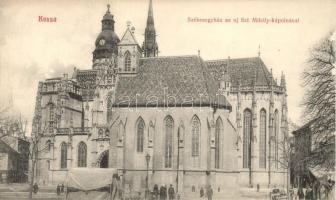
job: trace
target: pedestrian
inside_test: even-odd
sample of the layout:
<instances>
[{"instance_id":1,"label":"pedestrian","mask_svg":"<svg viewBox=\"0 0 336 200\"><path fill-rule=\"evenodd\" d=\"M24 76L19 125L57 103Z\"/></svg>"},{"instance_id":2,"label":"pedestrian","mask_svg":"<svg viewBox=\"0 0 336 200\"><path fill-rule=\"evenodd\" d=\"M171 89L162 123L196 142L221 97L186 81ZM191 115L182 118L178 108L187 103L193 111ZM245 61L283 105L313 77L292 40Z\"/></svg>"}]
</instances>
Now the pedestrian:
<instances>
[{"instance_id":1,"label":"pedestrian","mask_svg":"<svg viewBox=\"0 0 336 200\"><path fill-rule=\"evenodd\" d=\"M60 194L60 185L58 183L57 187L56 192L57 190L57 196L61 195Z\"/></svg>"},{"instance_id":2,"label":"pedestrian","mask_svg":"<svg viewBox=\"0 0 336 200\"><path fill-rule=\"evenodd\" d=\"M33 192L36 194L38 191L38 186L36 182L35 183L33 186Z\"/></svg>"},{"instance_id":3,"label":"pedestrian","mask_svg":"<svg viewBox=\"0 0 336 200\"><path fill-rule=\"evenodd\" d=\"M158 200L159 194L159 189L157 184L155 184L153 188L154 199L157 200Z\"/></svg>"},{"instance_id":4,"label":"pedestrian","mask_svg":"<svg viewBox=\"0 0 336 200\"><path fill-rule=\"evenodd\" d=\"M307 198L306 197L306 193L307 189L304 187L302 188L303 192L303 197L304 195L303 199Z\"/></svg>"},{"instance_id":5,"label":"pedestrian","mask_svg":"<svg viewBox=\"0 0 336 200\"><path fill-rule=\"evenodd\" d=\"M299 200L303 200L304 199L304 195L303 190L301 186L299 186L298 193Z\"/></svg>"},{"instance_id":6,"label":"pedestrian","mask_svg":"<svg viewBox=\"0 0 336 200\"><path fill-rule=\"evenodd\" d=\"M208 200L212 200L213 193L213 189L211 188L211 184L208 188L207 192L207 196Z\"/></svg>"},{"instance_id":7,"label":"pedestrian","mask_svg":"<svg viewBox=\"0 0 336 200\"><path fill-rule=\"evenodd\" d=\"M203 199L204 195L204 191L203 187L201 187L200 192L200 198Z\"/></svg>"},{"instance_id":8,"label":"pedestrian","mask_svg":"<svg viewBox=\"0 0 336 200\"><path fill-rule=\"evenodd\" d=\"M306 198L304 199L308 200L312 200L312 190L310 186L308 186L306 191L305 196Z\"/></svg>"},{"instance_id":9,"label":"pedestrian","mask_svg":"<svg viewBox=\"0 0 336 200\"><path fill-rule=\"evenodd\" d=\"M160 188L160 200L165 200L166 198L166 194L165 187L163 184Z\"/></svg>"},{"instance_id":10,"label":"pedestrian","mask_svg":"<svg viewBox=\"0 0 336 200\"><path fill-rule=\"evenodd\" d=\"M298 200L298 188L294 187L293 190L293 200Z\"/></svg>"},{"instance_id":11,"label":"pedestrian","mask_svg":"<svg viewBox=\"0 0 336 200\"><path fill-rule=\"evenodd\" d=\"M175 192L173 187L171 183L170 186L168 190L168 192L169 200L171 200L175 199Z\"/></svg>"},{"instance_id":12,"label":"pedestrian","mask_svg":"<svg viewBox=\"0 0 336 200\"><path fill-rule=\"evenodd\" d=\"M64 186L62 182L61 187L61 193L64 193Z\"/></svg>"}]
</instances>

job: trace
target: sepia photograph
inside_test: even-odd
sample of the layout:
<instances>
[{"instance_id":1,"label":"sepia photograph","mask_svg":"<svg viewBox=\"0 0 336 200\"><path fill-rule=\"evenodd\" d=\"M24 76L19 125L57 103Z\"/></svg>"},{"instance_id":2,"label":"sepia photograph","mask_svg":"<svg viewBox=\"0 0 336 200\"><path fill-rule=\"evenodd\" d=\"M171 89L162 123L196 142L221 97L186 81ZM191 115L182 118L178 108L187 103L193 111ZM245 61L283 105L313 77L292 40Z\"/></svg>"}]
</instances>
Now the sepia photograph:
<instances>
[{"instance_id":1,"label":"sepia photograph","mask_svg":"<svg viewBox=\"0 0 336 200\"><path fill-rule=\"evenodd\" d=\"M211 0L207 1L195 0L57 0L1 0L0 8L0 200L234 200L335 200L335 167L336 19L336 2L331 0Z\"/></svg>"}]
</instances>

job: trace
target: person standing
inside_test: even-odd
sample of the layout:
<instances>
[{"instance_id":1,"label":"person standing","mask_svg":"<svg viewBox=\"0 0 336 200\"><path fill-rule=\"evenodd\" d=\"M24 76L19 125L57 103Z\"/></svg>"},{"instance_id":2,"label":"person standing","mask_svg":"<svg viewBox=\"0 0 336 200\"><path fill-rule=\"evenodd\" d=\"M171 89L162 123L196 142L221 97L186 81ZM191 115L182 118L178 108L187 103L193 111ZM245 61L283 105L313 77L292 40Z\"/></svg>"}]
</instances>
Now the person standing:
<instances>
[{"instance_id":1,"label":"person standing","mask_svg":"<svg viewBox=\"0 0 336 200\"><path fill-rule=\"evenodd\" d=\"M294 187L293 190L293 200L298 200L298 188Z\"/></svg>"},{"instance_id":2,"label":"person standing","mask_svg":"<svg viewBox=\"0 0 336 200\"><path fill-rule=\"evenodd\" d=\"M36 182L35 183L33 186L33 192L36 194L38 191L38 186Z\"/></svg>"},{"instance_id":3,"label":"person standing","mask_svg":"<svg viewBox=\"0 0 336 200\"><path fill-rule=\"evenodd\" d=\"M211 184L208 188L207 193L208 200L212 200L213 193L213 189L211 188Z\"/></svg>"},{"instance_id":4,"label":"person standing","mask_svg":"<svg viewBox=\"0 0 336 200\"><path fill-rule=\"evenodd\" d=\"M57 190L57 196L61 195L60 194L60 185L58 183L57 187L56 192Z\"/></svg>"},{"instance_id":5,"label":"person standing","mask_svg":"<svg viewBox=\"0 0 336 200\"><path fill-rule=\"evenodd\" d=\"M204 195L204 191L203 187L201 187L200 192L200 198L203 199Z\"/></svg>"},{"instance_id":6,"label":"person standing","mask_svg":"<svg viewBox=\"0 0 336 200\"><path fill-rule=\"evenodd\" d=\"M153 189L154 199L157 200L158 200L159 194L159 189L157 184L155 184Z\"/></svg>"},{"instance_id":7,"label":"person standing","mask_svg":"<svg viewBox=\"0 0 336 200\"><path fill-rule=\"evenodd\" d=\"M303 190L301 186L299 186L298 193L299 200L303 200L304 198L304 194Z\"/></svg>"},{"instance_id":8,"label":"person standing","mask_svg":"<svg viewBox=\"0 0 336 200\"><path fill-rule=\"evenodd\" d=\"M61 193L64 193L64 184L61 184Z\"/></svg>"},{"instance_id":9,"label":"person standing","mask_svg":"<svg viewBox=\"0 0 336 200\"><path fill-rule=\"evenodd\" d=\"M160 188L160 200L165 200L166 198L166 193L164 185L163 184Z\"/></svg>"},{"instance_id":10,"label":"person standing","mask_svg":"<svg viewBox=\"0 0 336 200\"><path fill-rule=\"evenodd\" d=\"M169 200L171 200L175 199L175 192L173 187L171 183L170 186L168 190L168 192Z\"/></svg>"}]
</instances>

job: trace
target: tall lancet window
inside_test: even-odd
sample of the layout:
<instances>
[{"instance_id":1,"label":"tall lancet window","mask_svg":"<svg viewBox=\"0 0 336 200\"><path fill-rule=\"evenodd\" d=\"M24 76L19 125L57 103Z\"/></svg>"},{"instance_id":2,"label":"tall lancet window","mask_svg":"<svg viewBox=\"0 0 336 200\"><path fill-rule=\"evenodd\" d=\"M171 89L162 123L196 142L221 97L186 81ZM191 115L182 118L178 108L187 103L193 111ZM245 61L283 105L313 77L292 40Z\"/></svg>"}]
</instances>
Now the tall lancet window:
<instances>
[{"instance_id":1,"label":"tall lancet window","mask_svg":"<svg viewBox=\"0 0 336 200\"><path fill-rule=\"evenodd\" d=\"M199 147L200 129L200 121L198 117L196 116L195 115L192 119L192 156L194 157L198 157L199 155L199 151L200 145Z\"/></svg>"},{"instance_id":2,"label":"tall lancet window","mask_svg":"<svg viewBox=\"0 0 336 200\"><path fill-rule=\"evenodd\" d=\"M219 117L216 122L215 137L215 168L219 169L220 167L220 150L221 144L220 140L222 133L223 128L223 124L221 118Z\"/></svg>"},{"instance_id":3,"label":"tall lancet window","mask_svg":"<svg viewBox=\"0 0 336 200\"><path fill-rule=\"evenodd\" d=\"M259 128L260 132L259 141L259 168L266 168L266 113L265 109L261 109L260 114L260 124Z\"/></svg>"},{"instance_id":4,"label":"tall lancet window","mask_svg":"<svg viewBox=\"0 0 336 200\"><path fill-rule=\"evenodd\" d=\"M167 116L164 121L165 127L165 166L166 168L170 168L172 167L173 147L173 132L174 122L171 116Z\"/></svg>"},{"instance_id":5,"label":"tall lancet window","mask_svg":"<svg viewBox=\"0 0 336 200\"><path fill-rule=\"evenodd\" d=\"M53 133L54 129L54 105L52 104L50 104L49 109L49 132L52 133Z\"/></svg>"},{"instance_id":6,"label":"tall lancet window","mask_svg":"<svg viewBox=\"0 0 336 200\"><path fill-rule=\"evenodd\" d=\"M78 167L86 167L87 165L87 147L85 143L84 142L80 142L78 146Z\"/></svg>"},{"instance_id":7,"label":"tall lancet window","mask_svg":"<svg viewBox=\"0 0 336 200\"><path fill-rule=\"evenodd\" d=\"M244 112L243 131L243 168L249 168L251 165L251 140L252 122L252 114L250 110L248 109L247 108Z\"/></svg>"},{"instance_id":8,"label":"tall lancet window","mask_svg":"<svg viewBox=\"0 0 336 200\"><path fill-rule=\"evenodd\" d=\"M67 144L64 142L62 142L61 147L61 168L63 169L67 168Z\"/></svg>"},{"instance_id":9,"label":"tall lancet window","mask_svg":"<svg viewBox=\"0 0 336 200\"><path fill-rule=\"evenodd\" d=\"M279 141L278 139L279 135L279 114L278 110L275 110L274 117L274 157L275 167L278 168L278 151L279 143L278 145Z\"/></svg>"},{"instance_id":10,"label":"tall lancet window","mask_svg":"<svg viewBox=\"0 0 336 200\"><path fill-rule=\"evenodd\" d=\"M143 152L144 140L144 132L145 124L142 118L141 117L138 119L137 126L137 152Z\"/></svg>"},{"instance_id":11,"label":"tall lancet window","mask_svg":"<svg viewBox=\"0 0 336 200\"><path fill-rule=\"evenodd\" d=\"M125 54L125 71L131 71L131 56L128 50Z\"/></svg>"}]
</instances>

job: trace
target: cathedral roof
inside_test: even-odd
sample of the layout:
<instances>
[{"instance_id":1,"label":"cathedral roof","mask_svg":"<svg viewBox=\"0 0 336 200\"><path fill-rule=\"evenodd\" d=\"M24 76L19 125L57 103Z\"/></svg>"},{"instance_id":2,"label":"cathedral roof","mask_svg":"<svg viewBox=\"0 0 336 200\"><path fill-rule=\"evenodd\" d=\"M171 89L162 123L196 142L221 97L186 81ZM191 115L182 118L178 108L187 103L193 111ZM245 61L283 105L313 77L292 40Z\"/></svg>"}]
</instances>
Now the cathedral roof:
<instances>
[{"instance_id":1,"label":"cathedral roof","mask_svg":"<svg viewBox=\"0 0 336 200\"><path fill-rule=\"evenodd\" d=\"M214 77L216 81L219 81L223 72L226 68L230 77L232 86L237 87L239 82L241 87L248 86L252 86L254 81L256 86L270 86L271 82L269 81L273 80L273 85L277 85L273 78L271 80L271 74L263 62L260 57L254 57L250 58L226 59L220 60L216 60L204 61L208 67L210 74Z\"/></svg>"},{"instance_id":2,"label":"cathedral roof","mask_svg":"<svg viewBox=\"0 0 336 200\"><path fill-rule=\"evenodd\" d=\"M197 56L172 56L168 57L153 57L140 59L138 74L134 77L120 77L116 89L116 93L114 106L117 107L131 106L132 107L137 106L141 107L148 106L170 106L217 106L231 109L231 106L224 96L220 97L216 96L216 83L212 76L208 72L207 67L202 59Z\"/></svg>"}]
</instances>

